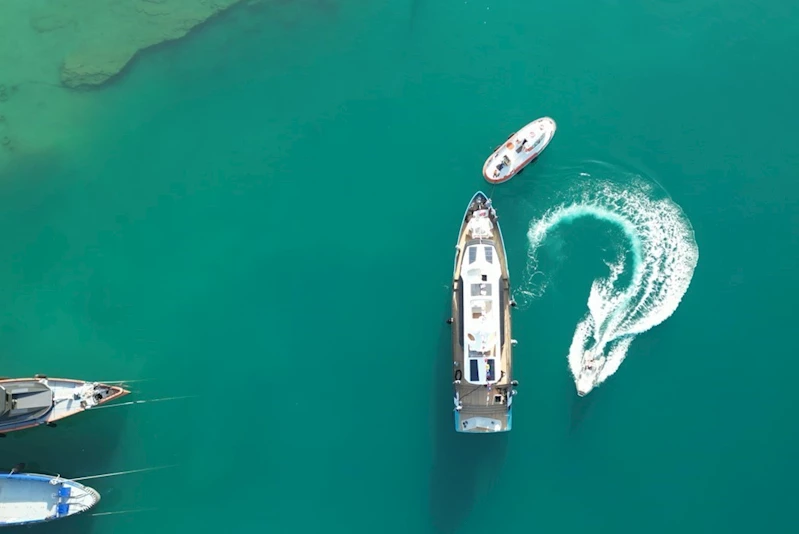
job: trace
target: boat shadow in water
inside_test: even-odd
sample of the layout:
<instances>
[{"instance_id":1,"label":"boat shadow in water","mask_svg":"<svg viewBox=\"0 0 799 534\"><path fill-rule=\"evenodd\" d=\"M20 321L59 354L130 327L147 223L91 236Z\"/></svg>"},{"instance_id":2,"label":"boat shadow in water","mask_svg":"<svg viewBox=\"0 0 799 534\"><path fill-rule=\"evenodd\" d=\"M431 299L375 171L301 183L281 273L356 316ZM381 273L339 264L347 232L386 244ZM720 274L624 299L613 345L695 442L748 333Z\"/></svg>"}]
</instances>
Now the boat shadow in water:
<instances>
[{"instance_id":1,"label":"boat shadow in water","mask_svg":"<svg viewBox=\"0 0 799 534\"><path fill-rule=\"evenodd\" d=\"M441 317L442 330L435 357L435 379L431 396L432 423L434 427L431 433L433 440L433 463L430 479L430 514L434 531L441 534L450 534L458 531L464 522L468 521L471 511L480 495L486 495L499 487L499 475L504 464L509 436L509 432L475 435L455 432L451 383L453 379L451 348L451 329L444 321L449 315L448 307Z\"/></svg>"},{"instance_id":2,"label":"boat shadow in water","mask_svg":"<svg viewBox=\"0 0 799 534\"><path fill-rule=\"evenodd\" d=\"M516 174L516 176L520 176L524 174L525 172L526 171L536 166L540 160L540 156L541 155L537 156L531 161L521 170Z\"/></svg>"},{"instance_id":3,"label":"boat shadow in water","mask_svg":"<svg viewBox=\"0 0 799 534\"><path fill-rule=\"evenodd\" d=\"M580 397L574 394L571 406L570 423L569 432L574 432L578 429L587 416L593 404L593 400L595 397L591 394L584 397Z\"/></svg>"},{"instance_id":4,"label":"boat shadow in water","mask_svg":"<svg viewBox=\"0 0 799 534\"><path fill-rule=\"evenodd\" d=\"M118 447L119 439L128 415L123 407L118 410L89 410L70 419L58 422L57 427L51 428L44 425L38 427L10 433L0 441L0 471L8 472L18 463L25 463L23 472L50 475L60 474L64 478L70 479L121 470L112 465L114 454ZM120 484L107 481L112 479L89 480L84 483L98 491L102 497L97 507L88 512L38 525L37 529L42 533L83 534L93 531L95 519L90 514L99 512L119 510L123 503L119 502L124 490L111 493L109 489ZM8 534L30 532L28 526L17 526L4 529Z\"/></svg>"},{"instance_id":5,"label":"boat shadow in water","mask_svg":"<svg viewBox=\"0 0 799 534\"><path fill-rule=\"evenodd\" d=\"M595 388L590 393L583 397L578 396L572 386L569 391L573 396L570 413L570 421L569 432L573 433L578 431L584 422L588 418L591 411L601 402L601 398L606 394L607 390L600 387Z\"/></svg>"}]
</instances>

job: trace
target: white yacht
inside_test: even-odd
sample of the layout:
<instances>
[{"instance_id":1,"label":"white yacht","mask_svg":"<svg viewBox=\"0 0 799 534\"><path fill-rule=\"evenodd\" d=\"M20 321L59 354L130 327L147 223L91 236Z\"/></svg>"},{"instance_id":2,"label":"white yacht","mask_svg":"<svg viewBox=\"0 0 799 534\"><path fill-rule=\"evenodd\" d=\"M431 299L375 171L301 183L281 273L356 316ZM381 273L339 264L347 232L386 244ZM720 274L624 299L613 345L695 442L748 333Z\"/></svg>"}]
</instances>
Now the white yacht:
<instances>
[{"instance_id":1,"label":"white yacht","mask_svg":"<svg viewBox=\"0 0 799 534\"><path fill-rule=\"evenodd\" d=\"M526 125L518 131L511 134L504 144L498 146L485 162L483 169L483 176L489 183L498 184L509 180L514 176L522 171L526 166L537 158L549 144L555 133L557 128L555 121L547 116L536 120Z\"/></svg>"},{"instance_id":2,"label":"white yacht","mask_svg":"<svg viewBox=\"0 0 799 534\"><path fill-rule=\"evenodd\" d=\"M511 307L516 305L511 298L506 253L495 210L484 193L478 191L470 202L463 219L457 243L453 280L452 316L448 322L452 325L454 408L456 430L460 432L477 433L510 431L512 427L512 399L517 391L512 388L518 384L512 377L512 348L517 342L511 338Z\"/></svg>"}]
</instances>

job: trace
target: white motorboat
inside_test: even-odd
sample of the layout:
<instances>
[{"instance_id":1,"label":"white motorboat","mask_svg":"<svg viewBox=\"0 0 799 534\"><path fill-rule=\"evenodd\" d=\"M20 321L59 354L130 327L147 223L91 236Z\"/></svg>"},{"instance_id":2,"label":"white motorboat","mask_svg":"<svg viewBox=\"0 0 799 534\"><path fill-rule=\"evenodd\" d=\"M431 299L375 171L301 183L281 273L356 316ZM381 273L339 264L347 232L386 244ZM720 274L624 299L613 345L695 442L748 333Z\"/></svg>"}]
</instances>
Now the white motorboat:
<instances>
[{"instance_id":1,"label":"white motorboat","mask_svg":"<svg viewBox=\"0 0 799 534\"><path fill-rule=\"evenodd\" d=\"M0 474L0 526L17 526L50 521L79 514L91 508L99 502L100 496L96 490L74 481L55 476L13 472Z\"/></svg>"},{"instance_id":2,"label":"white motorboat","mask_svg":"<svg viewBox=\"0 0 799 534\"><path fill-rule=\"evenodd\" d=\"M581 367L575 381L577 389L578 396L582 397L588 394L596 385L601 372L606 362L606 356L595 356L590 352L584 355Z\"/></svg>"},{"instance_id":3,"label":"white motorboat","mask_svg":"<svg viewBox=\"0 0 799 534\"><path fill-rule=\"evenodd\" d=\"M547 116L535 120L509 136L505 143L498 146L485 162L483 169L483 176L489 183L496 184L503 183L522 171L526 166L537 158L549 144L555 133L557 128L555 121Z\"/></svg>"}]
</instances>

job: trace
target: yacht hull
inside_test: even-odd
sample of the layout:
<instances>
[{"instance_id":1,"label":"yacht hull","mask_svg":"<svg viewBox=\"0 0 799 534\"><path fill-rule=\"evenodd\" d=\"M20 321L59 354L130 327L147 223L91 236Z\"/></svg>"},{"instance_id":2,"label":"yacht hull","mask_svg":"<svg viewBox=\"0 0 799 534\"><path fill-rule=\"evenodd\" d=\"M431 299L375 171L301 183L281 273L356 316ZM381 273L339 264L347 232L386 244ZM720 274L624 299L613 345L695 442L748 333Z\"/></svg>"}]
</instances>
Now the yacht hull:
<instances>
[{"instance_id":1,"label":"yacht hull","mask_svg":"<svg viewBox=\"0 0 799 534\"><path fill-rule=\"evenodd\" d=\"M507 259L503 239L495 212L485 194L478 191L471 200L464 215L458 237L453 273L452 312L451 316L453 372L452 377L455 431L466 433L491 433L509 431L512 427L512 398L515 393L512 372L512 348L515 342L511 337L511 298ZM474 349L475 337L471 332L472 304L478 300L490 302L491 316L496 326L489 335L491 347L485 354L476 355ZM485 250L483 258L492 278L489 291L472 282L478 249ZM474 216L486 217L487 207L490 231L477 238L470 234L470 222ZM478 280L483 276L477 272ZM474 291L483 291L479 295Z\"/></svg>"}]
</instances>

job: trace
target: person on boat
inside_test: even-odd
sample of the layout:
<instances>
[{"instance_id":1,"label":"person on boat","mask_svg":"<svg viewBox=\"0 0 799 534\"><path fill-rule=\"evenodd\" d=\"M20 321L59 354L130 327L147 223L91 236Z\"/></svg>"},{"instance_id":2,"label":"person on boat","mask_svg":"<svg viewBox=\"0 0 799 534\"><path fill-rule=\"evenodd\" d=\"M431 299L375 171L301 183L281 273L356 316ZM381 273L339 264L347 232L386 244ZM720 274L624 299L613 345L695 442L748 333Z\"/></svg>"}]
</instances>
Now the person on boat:
<instances>
[{"instance_id":1,"label":"person on boat","mask_svg":"<svg viewBox=\"0 0 799 534\"><path fill-rule=\"evenodd\" d=\"M496 216L496 212L494 208L493 209L493 204L491 199L488 199L486 205L486 209L488 209L490 218L491 217L495 217Z\"/></svg>"},{"instance_id":2,"label":"person on boat","mask_svg":"<svg viewBox=\"0 0 799 534\"><path fill-rule=\"evenodd\" d=\"M493 174L493 177L496 178L498 177L502 170L505 166L505 162L503 161L499 161L501 162L497 165Z\"/></svg>"}]
</instances>

